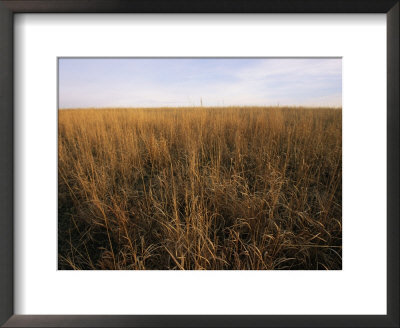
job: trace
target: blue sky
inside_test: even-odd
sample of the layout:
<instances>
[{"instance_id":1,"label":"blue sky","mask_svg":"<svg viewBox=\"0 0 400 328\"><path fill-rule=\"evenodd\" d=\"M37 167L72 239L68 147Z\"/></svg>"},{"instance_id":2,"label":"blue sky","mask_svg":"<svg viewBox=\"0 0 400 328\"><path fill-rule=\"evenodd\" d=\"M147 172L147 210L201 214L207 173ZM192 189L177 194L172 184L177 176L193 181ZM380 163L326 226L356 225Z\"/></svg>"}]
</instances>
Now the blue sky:
<instances>
[{"instance_id":1,"label":"blue sky","mask_svg":"<svg viewBox=\"0 0 400 328\"><path fill-rule=\"evenodd\" d=\"M255 105L333 106L340 107L342 98L342 64L340 58L312 58L306 59L284 58L170 58L166 59L110 58L87 58L83 59L73 58L59 58L59 108L108 107L146 107L175 106L199 106L201 98L204 106Z\"/></svg>"}]
</instances>

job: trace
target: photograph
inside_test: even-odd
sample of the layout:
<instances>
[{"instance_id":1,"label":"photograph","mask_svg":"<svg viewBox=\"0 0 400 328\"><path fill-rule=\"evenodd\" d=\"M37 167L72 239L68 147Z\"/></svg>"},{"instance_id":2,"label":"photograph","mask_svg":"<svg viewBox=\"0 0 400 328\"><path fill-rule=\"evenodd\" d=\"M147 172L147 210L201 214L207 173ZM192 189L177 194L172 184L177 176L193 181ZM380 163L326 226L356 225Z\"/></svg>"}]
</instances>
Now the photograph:
<instances>
[{"instance_id":1,"label":"photograph","mask_svg":"<svg viewBox=\"0 0 400 328\"><path fill-rule=\"evenodd\" d=\"M342 58L335 57L58 57L58 63L58 151L58 233L58 270L342 270Z\"/></svg>"}]
</instances>

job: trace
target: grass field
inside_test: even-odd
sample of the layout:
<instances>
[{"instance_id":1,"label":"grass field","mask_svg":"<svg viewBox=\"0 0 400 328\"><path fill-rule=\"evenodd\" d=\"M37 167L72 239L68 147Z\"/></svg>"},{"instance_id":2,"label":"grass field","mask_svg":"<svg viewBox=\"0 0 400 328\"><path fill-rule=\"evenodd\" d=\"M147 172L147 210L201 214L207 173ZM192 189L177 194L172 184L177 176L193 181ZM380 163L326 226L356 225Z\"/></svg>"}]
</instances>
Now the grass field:
<instances>
[{"instance_id":1,"label":"grass field","mask_svg":"<svg viewBox=\"0 0 400 328\"><path fill-rule=\"evenodd\" d=\"M318 108L283 108L239 107L211 108L192 108L122 109L83 109L59 111L58 152L58 269L134 269L249 270L268 269L342 269L342 109Z\"/></svg>"}]
</instances>

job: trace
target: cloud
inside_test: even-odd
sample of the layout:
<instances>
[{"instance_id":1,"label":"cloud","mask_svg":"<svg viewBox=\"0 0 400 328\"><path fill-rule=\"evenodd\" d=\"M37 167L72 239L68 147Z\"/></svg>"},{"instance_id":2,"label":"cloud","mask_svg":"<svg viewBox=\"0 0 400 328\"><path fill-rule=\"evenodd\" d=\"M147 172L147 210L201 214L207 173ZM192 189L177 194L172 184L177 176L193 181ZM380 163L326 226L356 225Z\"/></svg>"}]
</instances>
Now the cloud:
<instances>
[{"instance_id":1,"label":"cloud","mask_svg":"<svg viewBox=\"0 0 400 328\"><path fill-rule=\"evenodd\" d=\"M60 107L117 107L142 106L146 107L169 106L188 106L199 105L201 98L204 105L214 106L223 105L286 105L341 106L341 59L335 59L186 59L154 59L140 60L134 59L109 62L105 59L95 62L68 62L66 66L60 65Z\"/></svg>"}]
</instances>

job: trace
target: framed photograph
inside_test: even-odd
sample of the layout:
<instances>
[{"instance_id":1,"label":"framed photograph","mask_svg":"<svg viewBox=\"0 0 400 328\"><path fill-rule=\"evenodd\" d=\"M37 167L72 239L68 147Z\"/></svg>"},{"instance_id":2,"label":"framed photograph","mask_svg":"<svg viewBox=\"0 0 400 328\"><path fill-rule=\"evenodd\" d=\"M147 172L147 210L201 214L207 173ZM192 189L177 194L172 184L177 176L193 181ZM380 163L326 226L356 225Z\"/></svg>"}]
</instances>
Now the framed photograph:
<instances>
[{"instance_id":1,"label":"framed photograph","mask_svg":"<svg viewBox=\"0 0 400 328\"><path fill-rule=\"evenodd\" d=\"M399 204L399 1L328 1L208 2L194 3L150 1L5 1L0 1L1 88L0 227L0 323L6 327L168 326L325 327L332 326L399 327Z\"/></svg>"}]
</instances>

